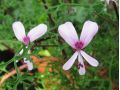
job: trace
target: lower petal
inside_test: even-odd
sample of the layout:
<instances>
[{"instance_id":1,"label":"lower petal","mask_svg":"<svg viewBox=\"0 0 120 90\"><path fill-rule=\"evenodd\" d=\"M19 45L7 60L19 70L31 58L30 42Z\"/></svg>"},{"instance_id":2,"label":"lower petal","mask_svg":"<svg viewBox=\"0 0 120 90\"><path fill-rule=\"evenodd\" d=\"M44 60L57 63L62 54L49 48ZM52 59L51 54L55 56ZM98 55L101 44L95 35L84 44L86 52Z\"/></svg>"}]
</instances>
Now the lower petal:
<instances>
[{"instance_id":1,"label":"lower petal","mask_svg":"<svg viewBox=\"0 0 120 90\"><path fill-rule=\"evenodd\" d=\"M77 50L70 59L63 65L63 69L65 70L69 70L71 68L75 61L78 55L78 54Z\"/></svg>"},{"instance_id":2,"label":"lower petal","mask_svg":"<svg viewBox=\"0 0 120 90\"><path fill-rule=\"evenodd\" d=\"M82 56L81 55L80 53L78 56L78 61L80 65L81 65L79 69L79 73L80 75L84 75L86 71L85 68L85 67Z\"/></svg>"},{"instance_id":3,"label":"lower petal","mask_svg":"<svg viewBox=\"0 0 120 90\"><path fill-rule=\"evenodd\" d=\"M94 58L89 55L83 51L81 49L81 54L86 60L89 64L95 67L97 67L99 64L99 62Z\"/></svg>"},{"instance_id":4,"label":"lower petal","mask_svg":"<svg viewBox=\"0 0 120 90\"><path fill-rule=\"evenodd\" d=\"M30 62L25 63L28 65L28 69L29 71L33 70L33 64L34 63Z\"/></svg>"},{"instance_id":5,"label":"lower petal","mask_svg":"<svg viewBox=\"0 0 120 90\"><path fill-rule=\"evenodd\" d=\"M30 71L33 70L33 63L28 60L27 61L25 57L24 59L24 63L26 63L28 67L29 72Z\"/></svg>"}]
</instances>

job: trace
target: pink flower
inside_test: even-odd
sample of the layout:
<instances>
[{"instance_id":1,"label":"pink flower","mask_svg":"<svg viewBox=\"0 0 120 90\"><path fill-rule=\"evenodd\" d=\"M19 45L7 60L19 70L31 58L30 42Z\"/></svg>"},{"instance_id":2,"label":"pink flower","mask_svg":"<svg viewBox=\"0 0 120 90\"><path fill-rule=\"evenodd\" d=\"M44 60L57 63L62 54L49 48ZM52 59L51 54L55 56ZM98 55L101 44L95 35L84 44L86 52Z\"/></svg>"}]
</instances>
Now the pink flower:
<instances>
[{"instance_id":1,"label":"pink flower","mask_svg":"<svg viewBox=\"0 0 120 90\"><path fill-rule=\"evenodd\" d=\"M81 49L83 49L90 43L94 36L98 31L98 27L97 23L90 21L86 21L83 26L83 28L81 34L80 39L79 39L76 31L72 23L70 22L66 22L66 23L59 26L58 30L60 35L72 48L76 50L75 52L69 60L63 65L63 69L65 70L69 70L72 66L77 58L78 57L79 74L82 75L86 74L84 73L86 72L84 63L83 58L91 65L95 67L97 67L99 63L98 62L97 60L90 56Z\"/></svg>"},{"instance_id":2,"label":"pink flower","mask_svg":"<svg viewBox=\"0 0 120 90\"><path fill-rule=\"evenodd\" d=\"M22 42L26 45L27 45L31 42L32 42L40 37L45 34L47 30L47 26L44 24L40 24L29 31L27 35L25 33L25 29L23 25L20 21L16 21L18 22L14 22L12 26L13 28L14 33L17 39Z\"/></svg>"}]
</instances>

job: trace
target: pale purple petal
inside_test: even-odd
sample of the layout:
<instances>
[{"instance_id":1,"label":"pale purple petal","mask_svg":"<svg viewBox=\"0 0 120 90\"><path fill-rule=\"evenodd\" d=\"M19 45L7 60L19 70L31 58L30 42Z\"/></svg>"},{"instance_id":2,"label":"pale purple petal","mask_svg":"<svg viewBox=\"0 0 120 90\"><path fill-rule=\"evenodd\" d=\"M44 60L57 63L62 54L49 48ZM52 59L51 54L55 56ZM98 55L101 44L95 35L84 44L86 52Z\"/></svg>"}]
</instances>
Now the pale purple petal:
<instances>
[{"instance_id":1,"label":"pale purple petal","mask_svg":"<svg viewBox=\"0 0 120 90\"><path fill-rule=\"evenodd\" d=\"M33 69L33 63L28 60L27 61L25 57L24 59L24 63L27 64L28 68L29 71Z\"/></svg>"},{"instance_id":2,"label":"pale purple petal","mask_svg":"<svg viewBox=\"0 0 120 90\"><path fill-rule=\"evenodd\" d=\"M75 43L79 40L77 34L77 33L72 23L70 22L66 22L66 23L61 25L58 27L58 31L61 37L73 48L75 48Z\"/></svg>"},{"instance_id":3,"label":"pale purple petal","mask_svg":"<svg viewBox=\"0 0 120 90\"><path fill-rule=\"evenodd\" d=\"M71 68L75 61L78 55L78 54L77 50L68 61L63 65L63 69L65 70L69 70Z\"/></svg>"},{"instance_id":4,"label":"pale purple petal","mask_svg":"<svg viewBox=\"0 0 120 90\"><path fill-rule=\"evenodd\" d=\"M84 64L83 59L80 53L79 53L78 57L79 67L79 73L80 75L84 75L86 71L85 69L85 65Z\"/></svg>"},{"instance_id":5,"label":"pale purple petal","mask_svg":"<svg viewBox=\"0 0 120 90\"><path fill-rule=\"evenodd\" d=\"M25 32L25 30L23 24L19 21L17 21L13 23L12 26L14 33L16 37L19 41L23 42L23 38L26 37Z\"/></svg>"},{"instance_id":6,"label":"pale purple petal","mask_svg":"<svg viewBox=\"0 0 120 90\"><path fill-rule=\"evenodd\" d=\"M83 51L81 49L81 54L89 64L95 67L97 67L99 64L99 62L94 58L89 55Z\"/></svg>"},{"instance_id":7,"label":"pale purple petal","mask_svg":"<svg viewBox=\"0 0 120 90\"><path fill-rule=\"evenodd\" d=\"M81 31L80 41L84 43L84 44L83 48L87 46L93 38L94 36L98 31L98 26L96 22L88 21L86 21L83 26L82 33Z\"/></svg>"},{"instance_id":8,"label":"pale purple petal","mask_svg":"<svg viewBox=\"0 0 120 90\"><path fill-rule=\"evenodd\" d=\"M44 24L39 24L39 25L30 30L27 36L30 38L30 42L32 42L37 39L43 35L47 32L47 26Z\"/></svg>"},{"instance_id":9,"label":"pale purple petal","mask_svg":"<svg viewBox=\"0 0 120 90\"><path fill-rule=\"evenodd\" d=\"M30 71L33 70L33 63L29 61L29 62L26 63L28 67L29 72Z\"/></svg>"}]
</instances>

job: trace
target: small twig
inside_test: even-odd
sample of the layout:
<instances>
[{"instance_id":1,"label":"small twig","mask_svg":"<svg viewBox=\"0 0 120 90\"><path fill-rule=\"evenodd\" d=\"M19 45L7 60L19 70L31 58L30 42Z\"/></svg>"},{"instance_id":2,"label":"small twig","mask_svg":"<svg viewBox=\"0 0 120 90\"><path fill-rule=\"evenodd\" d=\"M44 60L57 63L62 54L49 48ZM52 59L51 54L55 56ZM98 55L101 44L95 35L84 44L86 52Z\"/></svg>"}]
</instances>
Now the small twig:
<instances>
[{"instance_id":1,"label":"small twig","mask_svg":"<svg viewBox=\"0 0 120 90\"><path fill-rule=\"evenodd\" d=\"M6 74L1 78L0 83L0 87L3 83L4 82L9 78L17 73L16 70L14 70ZM21 66L17 69L21 71L22 70L26 68L27 68L27 64L25 64Z\"/></svg>"}]
</instances>

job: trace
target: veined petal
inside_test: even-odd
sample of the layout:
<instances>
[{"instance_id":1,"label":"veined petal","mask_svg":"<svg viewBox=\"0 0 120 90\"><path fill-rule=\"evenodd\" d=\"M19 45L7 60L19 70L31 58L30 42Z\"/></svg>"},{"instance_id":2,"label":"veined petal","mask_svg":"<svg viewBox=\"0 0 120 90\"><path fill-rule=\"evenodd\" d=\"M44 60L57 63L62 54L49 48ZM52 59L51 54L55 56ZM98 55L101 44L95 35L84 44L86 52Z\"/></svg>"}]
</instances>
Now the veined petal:
<instances>
[{"instance_id":1,"label":"veined petal","mask_svg":"<svg viewBox=\"0 0 120 90\"><path fill-rule=\"evenodd\" d=\"M87 46L93 38L94 36L98 31L98 26L96 22L88 21L86 21L83 26L82 33L81 31L80 42L81 40L84 44L83 48Z\"/></svg>"},{"instance_id":2,"label":"veined petal","mask_svg":"<svg viewBox=\"0 0 120 90\"><path fill-rule=\"evenodd\" d=\"M79 73L80 75L84 75L86 71L85 69L85 65L84 64L83 59L80 53L79 53L78 57L79 67Z\"/></svg>"},{"instance_id":3,"label":"veined petal","mask_svg":"<svg viewBox=\"0 0 120 90\"><path fill-rule=\"evenodd\" d=\"M12 26L14 33L16 37L19 41L23 42L23 38L27 35L25 35L25 30L23 24L19 21L17 21L13 23Z\"/></svg>"},{"instance_id":4,"label":"veined petal","mask_svg":"<svg viewBox=\"0 0 120 90\"><path fill-rule=\"evenodd\" d=\"M77 34L77 33L72 23L70 22L66 22L66 23L61 25L58 27L58 31L61 37L73 48L75 48L75 43L79 40Z\"/></svg>"},{"instance_id":5,"label":"veined petal","mask_svg":"<svg viewBox=\"0 0 120 90\"><path fill-rule=\"evenodd\" d=\"M68 61L63 65L63 69L65 70L69 70L71 68L75 61L78 55L78 54L77 50Z\"/></svg>"},{"instance_id":6,"label":"veined petal","mask_svg":"<svg viewBox=\"0 0 120 90\"><path fill-rule=\"evenodd\" d=\"M81 49L81 54L89 64L95 67L97 67L99 64L99 62L94 58L89 55L83 51Z\"/></svg>"},{"instance_id":7,"label":"veined petal","mask_svg":"<svg viewBox=\"0 0 120 90\"><path fill-rule=\"evenodd\" d=\"M44 24L39 24L39 25L30 30L27 36L30 38L30 42L32 42L40 37L45 34L47 30L47 26Z\"/></svg>"}]
</instances>

